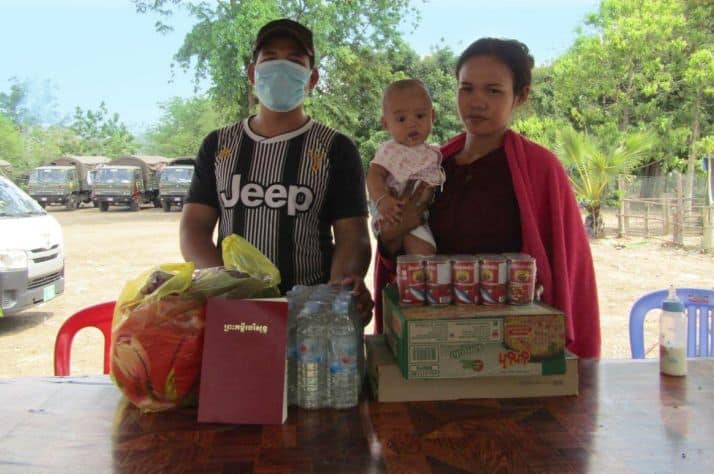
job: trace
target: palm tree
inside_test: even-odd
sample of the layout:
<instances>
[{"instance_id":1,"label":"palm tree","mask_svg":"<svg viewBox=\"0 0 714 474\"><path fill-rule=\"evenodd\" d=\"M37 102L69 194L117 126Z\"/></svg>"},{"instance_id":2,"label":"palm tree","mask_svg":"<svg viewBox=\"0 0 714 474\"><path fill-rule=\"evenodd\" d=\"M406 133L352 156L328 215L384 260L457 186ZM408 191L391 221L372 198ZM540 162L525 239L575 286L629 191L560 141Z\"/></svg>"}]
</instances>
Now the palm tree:
<instances>
[{"instance_id":1,"label":"palm tree","mask_svg":"<svg viewBox=\"0 0 714 474\"><path fill-rule=\"evenodd\" d=\"M595 238L602 236L604 228L600 211L606 195L608 184L620 174L628 174L641 162L644 154L652 146L653 141L650 135L642 133L637 133L626 135L619 145L609 147L601 145L592 137L569 128L563 130L559 135L559 142L556 148L556 153L563 163L567 170L578 201L583 204L588 213L586 224L589 234Z\"/></svg>"}]
</instances>

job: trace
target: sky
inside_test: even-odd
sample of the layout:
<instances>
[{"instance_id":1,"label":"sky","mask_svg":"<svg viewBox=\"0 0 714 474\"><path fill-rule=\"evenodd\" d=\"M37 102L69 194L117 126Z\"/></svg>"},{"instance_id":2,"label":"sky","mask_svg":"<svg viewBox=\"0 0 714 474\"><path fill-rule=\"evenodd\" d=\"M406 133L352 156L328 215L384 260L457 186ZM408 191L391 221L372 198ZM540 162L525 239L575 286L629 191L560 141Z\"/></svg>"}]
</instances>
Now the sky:
<instances>
[{"instance_id":1,"label":"sky","mask_svg":"<svg viewBox=\"0 0 714 474\"><path fill-rule=\"evenodd\" d=\"M118 113L121 120L135 133L141 132L161 117L159 104L175 97L188 98L194 94L193 73L171 68L172 59L195 20L182 12L172 17L173 32L163 35L154 30L155 15L137 14L131 0L0 0L0 92L9 93L12 77L31 83L31 106L46 111L46 116L55 120L71 117L77 105L84 110L97 110L104 101L109 111ZM457 54L475 39L484 36L517 38L529 46L537 64L547 63L566 51L573 44L577 28L583 25L586 14L597 10L600 0L431 0L426 2L414 0L413 4L421 11L421 22L415 31L405 19L402 29L405 39L419 54L426 55L437 45L447 45ZM198 90L206 89L203 83Z\"/></svg>"}]
</instances>

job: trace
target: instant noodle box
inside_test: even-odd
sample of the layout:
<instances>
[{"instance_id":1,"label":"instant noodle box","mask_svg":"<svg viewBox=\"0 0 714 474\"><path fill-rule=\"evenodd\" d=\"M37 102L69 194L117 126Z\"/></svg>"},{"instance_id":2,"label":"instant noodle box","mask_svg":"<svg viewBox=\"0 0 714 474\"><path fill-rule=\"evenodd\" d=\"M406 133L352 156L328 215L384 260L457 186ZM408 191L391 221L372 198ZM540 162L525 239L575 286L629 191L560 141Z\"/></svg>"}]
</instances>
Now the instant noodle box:
<instances>
[{"instance_id":1,"label":"instant noodle box","mask_svg":"<svg viewBox=\"0 0 714 474\"><path fill-rule=\"evenodd\" d=\"M508 377L496 376L444 379L405 379L396 363L383 335L369 335L365 337L367 357L367 371L373 396L379 402L426 401L488 398L517 398L578 395L578 358L566 351L566 372L562 374L527 376L514 375Z\"/></svg>"},{"instance_id":2,"label":"instant noodle box","mask_svg":"<svg viewBox=\"0 0 714 474\"><path fill-rule=\"evenodd\" d=\"M563 312L542 303L534 303L527 305L461 305L400 307L397 285L389 285L383 291L383 321L388 344L405 379L461 378L485 376L536 375L564 374L566 370L565 355L565 316Z\"/></svg>"}]
</instances>

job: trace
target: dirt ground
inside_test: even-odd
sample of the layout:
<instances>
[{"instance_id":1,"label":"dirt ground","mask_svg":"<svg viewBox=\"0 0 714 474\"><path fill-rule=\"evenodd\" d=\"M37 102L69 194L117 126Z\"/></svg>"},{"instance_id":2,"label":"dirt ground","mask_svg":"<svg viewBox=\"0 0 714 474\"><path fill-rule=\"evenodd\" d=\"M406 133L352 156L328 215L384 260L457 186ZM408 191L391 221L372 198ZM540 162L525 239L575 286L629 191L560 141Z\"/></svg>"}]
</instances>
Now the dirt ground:
<instances>
[{"instance_id":1,"label":"dirt ground","mask_svg":"<svg viewBox=\"0 0 714 474\"><path fill-rule=\"evenodd\" d=\"M178 243L179 212L164 213L161 209L144 208L138 214L118 207L102 214L95 208L81 208L75 212L50 207L50 212L60 221L64 232L66 263L66 291L54 299L11 317L0 318L0 377L52 375L54 339L60 326L74 311L92 304L116 299L125 281L158 263L181 261ZM598 285L603 343L602 358L629 358L628 321L629 310L635 299L646 292L666 287L671 283L681 286L713 288L714 256L698 252L698 239L687 239L688 248L673 248L661 240L637 237L615 238L615 216L611 212L606 215L606 237L592 242ZM102 337L97 329L85 329L74 339L71 364L72 374L89 374L102 372ZM652 312L646 323L646 348L654 344L657 326L656 312ZM371 276L367 280L371 285Z\"/></svg>"}]
</instances>

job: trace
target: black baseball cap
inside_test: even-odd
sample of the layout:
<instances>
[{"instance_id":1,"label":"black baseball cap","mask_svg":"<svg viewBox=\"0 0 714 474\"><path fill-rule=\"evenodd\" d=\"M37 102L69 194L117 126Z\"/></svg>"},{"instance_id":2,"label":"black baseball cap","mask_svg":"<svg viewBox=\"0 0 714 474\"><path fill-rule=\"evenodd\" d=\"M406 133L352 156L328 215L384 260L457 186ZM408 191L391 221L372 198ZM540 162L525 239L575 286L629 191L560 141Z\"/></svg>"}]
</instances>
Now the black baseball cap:
<instances>
[{"instance_id":1,"label":"black baseball cap","mask_svg":"<svg viewBox=\"0 0 714 474\"><path fill-rule=\"evenodd\" d=\"M310 58L311 65L314 65L314 52L312 32L305 26L295 21L285 18L269 22L262 27L257 34L253 54L253 61L257 58L260 49L268 39L279 36L292 38L303 48L305 52Z\"/></svg>"}]
</instances>

